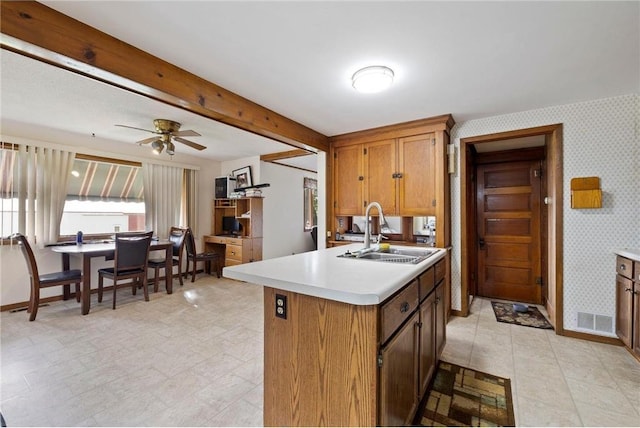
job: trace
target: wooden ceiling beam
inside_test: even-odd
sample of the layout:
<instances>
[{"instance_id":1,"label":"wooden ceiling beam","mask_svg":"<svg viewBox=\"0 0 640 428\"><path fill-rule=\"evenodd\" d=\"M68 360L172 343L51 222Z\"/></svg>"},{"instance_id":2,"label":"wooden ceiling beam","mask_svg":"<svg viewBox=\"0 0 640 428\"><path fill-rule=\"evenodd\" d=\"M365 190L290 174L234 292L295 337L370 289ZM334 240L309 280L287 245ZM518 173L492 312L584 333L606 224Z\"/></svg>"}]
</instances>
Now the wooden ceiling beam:
<instances>
[{"instance_id":1,"label":"wooden ceiling beam","mask_svg":"<svg viewBox=\"0 0 640 428\"><path fill-rule=\"evenodd\" d=\"M307 127L137 48L35 1L0 1L0 28L3 35L1 47L151 98L194 113L298 148L328 151L329 144L327 137Z\"/></svg>"},{"instance_id":2,"label":"wooden ceiling beam","mask_svg":"<svg viewBox=\"0 0 640 428\"><path fill-rule=\"evenodd\" d=\"M260 161L270 162L297 157L310 155L315 153L307 150L301 149L297 149L293 150L262 155L260 157Z\"/></svg>"}]
</instances>

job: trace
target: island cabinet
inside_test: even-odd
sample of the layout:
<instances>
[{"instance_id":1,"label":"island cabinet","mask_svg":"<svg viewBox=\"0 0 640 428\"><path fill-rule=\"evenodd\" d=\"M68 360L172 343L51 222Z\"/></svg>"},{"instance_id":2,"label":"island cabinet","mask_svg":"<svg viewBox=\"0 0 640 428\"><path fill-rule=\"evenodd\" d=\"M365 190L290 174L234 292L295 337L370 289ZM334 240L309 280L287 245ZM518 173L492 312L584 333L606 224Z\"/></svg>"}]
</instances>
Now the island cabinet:
<instances>
[{"instance_id":1,"label":"island cabinet","mask_svg":"<svg viewBox=\"0 0 640 428\"><path fill-rule=\"evenodd\" d=\"M419 404L433 375L445 340L444 311L437 305L443 289L445 260L442 259L409 281L391 296L378 305L358 305L267 287L264 292L265 312L264 425L269 426L395 426L411 424Z\"/></svg>"},{"instance_id":2,"label":"island cabinet","mask_svg":"<svg viewBox=\"0 0 640 428\"><path fill-rule=\"evenodd\" d=\"M630 349L636 356L640 358L640 254L636 257L633 253L622 256L618 255L616 261L616 333L626 347Z\"/></svg>"}]
</instances>

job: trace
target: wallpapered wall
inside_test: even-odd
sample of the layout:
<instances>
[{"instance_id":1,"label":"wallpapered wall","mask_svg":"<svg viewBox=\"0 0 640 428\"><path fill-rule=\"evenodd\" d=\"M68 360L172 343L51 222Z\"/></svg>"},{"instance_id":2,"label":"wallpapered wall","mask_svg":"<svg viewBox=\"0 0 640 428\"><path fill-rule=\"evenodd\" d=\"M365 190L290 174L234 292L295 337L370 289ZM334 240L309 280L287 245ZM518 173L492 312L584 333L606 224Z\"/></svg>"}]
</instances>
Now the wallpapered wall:
<instances>
[{"instance_id":1,"label":"wallpapered wall","mask_svg":"<svg viewBox=\"0 0 640 428\"><path fill-rule=\"evenodd\" d=\"M563 124L564 218L564 329L582 331L577 326L577 313L582 312L613 317L615 323L615 249L640 247L640 94L632 94L623 96L522 112L459 123L452 130L452 142L459 148L462 138L560 123ZM456 173L451 179L452 241L452 309L461 309L460 200L460 177ZM599 175L603 194L603 207L599 209L576 210L570 208L570 178Z\"/></svg>"}]
</instances>

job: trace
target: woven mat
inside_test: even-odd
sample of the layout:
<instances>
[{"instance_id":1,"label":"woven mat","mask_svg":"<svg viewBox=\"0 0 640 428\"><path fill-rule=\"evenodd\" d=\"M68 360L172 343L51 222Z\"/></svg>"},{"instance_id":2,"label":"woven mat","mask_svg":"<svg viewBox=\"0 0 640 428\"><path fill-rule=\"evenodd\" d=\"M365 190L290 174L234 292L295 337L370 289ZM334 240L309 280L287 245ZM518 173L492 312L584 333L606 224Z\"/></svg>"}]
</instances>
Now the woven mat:
<instances>
[{"instance_id":1,"label":"woven mat","mask_svg":"<svg viewBox=\"0 0 640 428\"><path fill-rule=\"evenodd\" d=\"M514 311L512 303L495 302L491 302L497 321L531 327L545 329L553 329L553 327L536 306L528 306L528 311L523 313Z\"/></svg>"},{"instance_id":2,"label":"woven mat","mask_svg":"<svg viewBox=\"0 0 640 428\"><path fill-rule=\"evenodd\" d=\"M423 426L515 426L515 419L514 415L510 380L453 364L441 361L430 389L423 409L419 412L418 425Z\"/></svg>"}]
</instances>

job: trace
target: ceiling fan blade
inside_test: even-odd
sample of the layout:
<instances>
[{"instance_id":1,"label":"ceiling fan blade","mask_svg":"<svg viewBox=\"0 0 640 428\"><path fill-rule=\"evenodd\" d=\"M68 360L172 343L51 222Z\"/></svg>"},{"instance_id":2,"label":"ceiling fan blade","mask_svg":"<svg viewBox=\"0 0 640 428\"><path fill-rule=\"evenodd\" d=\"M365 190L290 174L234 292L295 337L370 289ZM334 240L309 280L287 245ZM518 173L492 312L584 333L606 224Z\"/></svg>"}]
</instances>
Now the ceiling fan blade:
<instances>
[{"instance_id":1,"label":"ceiling fan blade","mask_svg":"<svg viewBox=\"0 0 640 428\"><path fill-rule=\"evenodd\" d=\"M149 138L138 141L137 140L137 144L141 145L144 144L151 143L157 140L160 140L160 137L151 137Z\"/></svg>"},{"instance_id":2,"label":"ceiling fan blade","mask_svg":"<svg viewBox=\"0 0 640 428\"><path fill-rule=\"evenodd\" d=\"M178 131L171 133L173 136L186 137L184 136L189 137L200 136L202 135L196 132L197 131L189 130L185 130L181 131Z\"/></svg>"},{"instance_id":3,"label":"ceiling fan blade","mask_svg":"<svg viewBox=\"0 0 640 428\"><path fill-rule=\"evenodd\" d=\"M174 140L189 146L197 150L202 150L206 149L206 147L191 141L178 137L174 137Z\"/></svg>"},{"instance_id":4,"label":"ceiling fan blade","mask_svg":"<svg viewBox=\"0 0 640 428\"><path fill-rule=\"evenodd\" d=\"M117 124L115 126L127 128L139 130L153 133L157 133L156 131L150 130L145 129L136 127L129 126L125 125Z\"/></svg>"}]
</instances>

